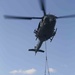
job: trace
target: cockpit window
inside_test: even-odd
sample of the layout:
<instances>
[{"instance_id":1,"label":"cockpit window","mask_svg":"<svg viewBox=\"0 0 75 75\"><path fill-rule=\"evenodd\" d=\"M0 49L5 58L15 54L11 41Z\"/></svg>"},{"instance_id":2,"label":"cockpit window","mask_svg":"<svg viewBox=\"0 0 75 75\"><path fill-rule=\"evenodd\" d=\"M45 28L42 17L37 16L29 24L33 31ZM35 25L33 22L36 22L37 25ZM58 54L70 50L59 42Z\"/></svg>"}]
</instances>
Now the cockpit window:
<instances>
[{"instance_id":1,"label":"cockpit window","mask_svg":"<svg viewBox=\"0 0 75 75\"><path fill-rule=\"evenodd\" d=\"M49 17L45 16L43 20L47 22L48 20L49 22Z\"/></svg>"}]
</instances>

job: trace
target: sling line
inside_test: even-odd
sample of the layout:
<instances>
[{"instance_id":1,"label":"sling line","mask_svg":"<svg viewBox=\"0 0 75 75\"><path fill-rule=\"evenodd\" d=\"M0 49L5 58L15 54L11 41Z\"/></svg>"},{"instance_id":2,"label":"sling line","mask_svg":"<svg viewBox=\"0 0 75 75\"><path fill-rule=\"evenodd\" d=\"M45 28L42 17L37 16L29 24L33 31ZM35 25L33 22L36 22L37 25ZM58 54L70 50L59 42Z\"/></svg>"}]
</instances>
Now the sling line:
<instances>
[{"instance_id":1,"label":"sling line","mask_svg":"<svg viewBox=\"0 0 75 75\"><path fill-rule=\"evenodd\" d=\"M50 75L48 62L47 50L47 45L45 40L45 53L46 51L45 58L45 75L47 74L48 71L48 75Z\"/></svg>"}]
</instances>

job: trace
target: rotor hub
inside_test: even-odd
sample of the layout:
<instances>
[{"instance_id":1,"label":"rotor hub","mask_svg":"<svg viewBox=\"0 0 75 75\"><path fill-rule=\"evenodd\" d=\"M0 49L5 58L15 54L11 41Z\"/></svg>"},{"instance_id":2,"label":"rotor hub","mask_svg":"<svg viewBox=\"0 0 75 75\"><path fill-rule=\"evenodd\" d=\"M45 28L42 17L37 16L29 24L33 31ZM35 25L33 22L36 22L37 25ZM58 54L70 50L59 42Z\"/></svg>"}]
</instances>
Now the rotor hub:
<instances>
[{"instance_id":1,"label":"rotor hub","mask_svg":"<svg viewBox=\"0 0 75 75\"><path fill-rule=\"evenodd\" d=\"M56 16L55 15L51 15L49 14L43 17L43 19L44 21L49 22L56 20Z\"/></svg>"}]
</instances>

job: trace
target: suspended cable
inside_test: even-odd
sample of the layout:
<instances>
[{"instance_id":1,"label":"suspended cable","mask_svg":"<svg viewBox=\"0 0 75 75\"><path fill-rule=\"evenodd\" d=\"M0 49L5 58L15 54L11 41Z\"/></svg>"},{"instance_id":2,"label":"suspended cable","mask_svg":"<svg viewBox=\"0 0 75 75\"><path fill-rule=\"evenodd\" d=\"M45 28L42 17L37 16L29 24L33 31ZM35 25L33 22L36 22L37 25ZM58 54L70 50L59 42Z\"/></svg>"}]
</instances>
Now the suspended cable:
<instances>
[{"instance_id":1,"label":"suspended cable","mask_svg":"<svg viewBox=\"0 0 75 75\"><path fill-rule=\"evenodd\" d=\"M48 75L50 75L48 62L47 52L47 48L46 41L45 42L45 50L46 54L45 59L46 59L45 64L45 75L47 74L47 70L48 71Z\"/></svg>"}]
</instances>

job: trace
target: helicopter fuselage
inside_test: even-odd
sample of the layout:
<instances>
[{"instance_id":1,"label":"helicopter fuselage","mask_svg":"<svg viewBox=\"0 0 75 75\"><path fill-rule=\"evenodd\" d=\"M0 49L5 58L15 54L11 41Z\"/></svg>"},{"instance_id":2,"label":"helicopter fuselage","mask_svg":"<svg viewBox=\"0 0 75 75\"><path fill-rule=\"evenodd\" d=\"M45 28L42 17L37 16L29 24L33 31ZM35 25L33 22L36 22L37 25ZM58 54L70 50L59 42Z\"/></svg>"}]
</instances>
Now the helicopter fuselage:
<instances>
[{"instance_id":1,"label":"helicopter fuselage","mask_svg":"<svg viewBox=\"0 0 75 75\"><path fill-rule=\"evenodd\" d=\"M54 15L46 15L48 16L44 16L42 20L40 22L36 31L35 30L36 37L39 41L35 47L33 48L35 49L29 49L29 51L35 51L35 55L37 52L45 52L42 50L40 50L40 48L43 42L49 39L52 41L52 40L56 33L57 29L55 31L55 28L56 20Z\"/></svg>"},{"instance_id":2,"label":"helicopter fuselage","mask_svg":"<svg viewBox=\"0 0 75 75\"><path fill-rule=\"evenodd\" d=\"M42 18L42 19L39 23L37 30L34 31L36 38L39 40L37 44L34 48L35 49L29 49L29 51L35 51L35 55L37 52L45 52L42 50L40 50L40 48L43 42L49 39L50 39L51 42L56 33L57 29L55 29L56 20L54 15L47 15Z\"/></svg>"},{"instance_id":3,"label":"helicopter fuselage","mask_svg":"<svg viewBox=\"0 0 75 75\"><path fill-rule=\"evenodd\" d=\"M40 22L37 29L36 37L41 41L45 41L49 39L54 36L54 33L56 21L53 17L55 16L52 15L47 15L49 16L45 16Z\"/></svg>"}]
</instances>

